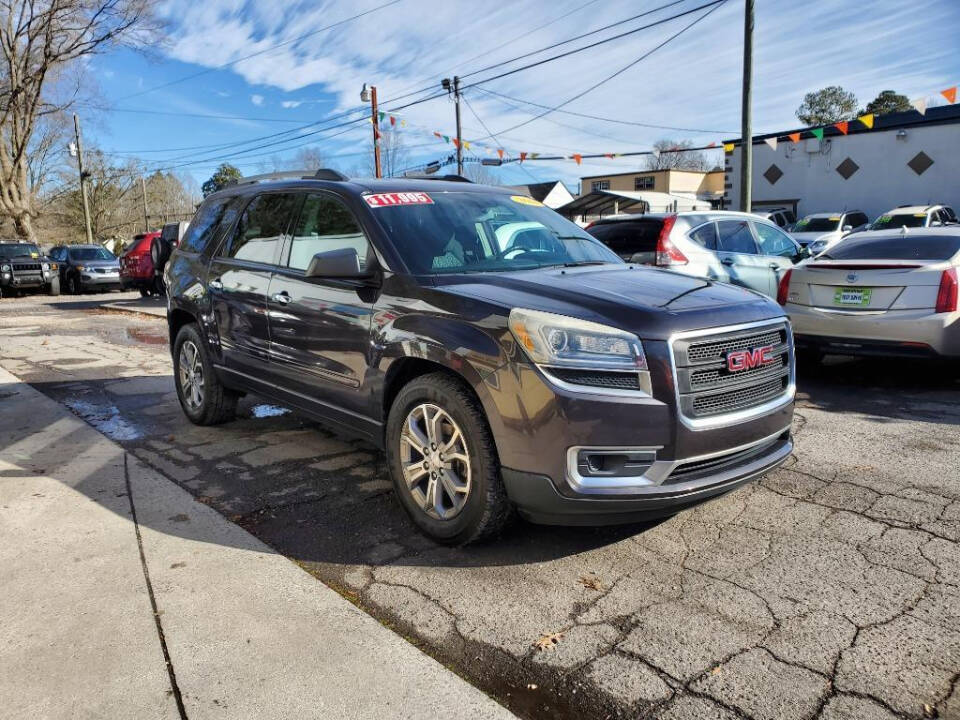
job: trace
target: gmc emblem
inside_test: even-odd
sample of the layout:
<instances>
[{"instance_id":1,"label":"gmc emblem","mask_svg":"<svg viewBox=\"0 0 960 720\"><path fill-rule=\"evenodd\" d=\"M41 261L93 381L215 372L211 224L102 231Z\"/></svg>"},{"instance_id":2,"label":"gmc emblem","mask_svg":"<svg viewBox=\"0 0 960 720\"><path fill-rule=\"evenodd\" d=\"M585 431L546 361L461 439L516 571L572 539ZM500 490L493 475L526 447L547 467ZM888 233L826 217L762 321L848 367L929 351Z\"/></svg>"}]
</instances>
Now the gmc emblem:
<instances>
[{"instance_id":1,"label":"gmc emblem","mask_svg":"<svg viewBox=\"0 0 960 720\"><path fill-rule=\"evenodd\" d=\"M766 347L755 348L751 350L741 350L728 352L726 356L727 368L729 372L737 372L774 363L775 358L769 356L774 346L764 346Z\"/></svg>"}]
</instances>

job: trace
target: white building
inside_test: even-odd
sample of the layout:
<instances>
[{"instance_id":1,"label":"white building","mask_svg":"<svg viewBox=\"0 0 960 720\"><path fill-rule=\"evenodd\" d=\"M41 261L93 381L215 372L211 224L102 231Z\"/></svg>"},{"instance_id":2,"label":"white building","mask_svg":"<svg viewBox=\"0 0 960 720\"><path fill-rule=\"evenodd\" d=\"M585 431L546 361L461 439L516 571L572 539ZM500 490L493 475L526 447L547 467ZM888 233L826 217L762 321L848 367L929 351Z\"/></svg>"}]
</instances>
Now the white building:
<instances>
[{"instance_id":1,"label":"white building","mask_svg":"<svg viewBox=\"0 0 960 720\"><path fill-rule=\"evenodd\" d=\"M826 128L822 142L802 129L800 142L792 142L787 135L798 130L753 137L752 203L754 211L780 206L792 209L799 217L812 213L860 209L872 220L887 210L902 205L920 205L940 203L960 209L960 104L927 109L925 116L914 110L875 117L873 130L851 120L847 136L834 127ZM739 209L739 192L741 149L739 140L728 140L736 145L734 152L725 154L724 208ZM773 150L764 140L777 137L777 147Z\"/></svg>"}]
</instances>

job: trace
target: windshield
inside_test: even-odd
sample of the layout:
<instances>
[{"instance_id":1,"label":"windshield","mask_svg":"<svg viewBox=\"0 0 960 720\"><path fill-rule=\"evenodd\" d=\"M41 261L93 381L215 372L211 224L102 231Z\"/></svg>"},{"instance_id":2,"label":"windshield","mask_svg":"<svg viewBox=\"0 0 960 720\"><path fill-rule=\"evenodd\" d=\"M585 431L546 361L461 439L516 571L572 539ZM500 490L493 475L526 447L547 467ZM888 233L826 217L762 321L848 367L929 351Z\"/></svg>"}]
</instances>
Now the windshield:
<instances>
[{"instance_id":1,"label":"windshield","mask_svg":"<svg viewBox=\"0 0 960 720\"><path fill-rule=\"evenodd\" d=\"M114 255L104 248L100 247L83 247L79 248L68 249L68 254L71 261L116 260Z\"/></svg>"},{"instance_id":2,"label":"windshield","mask_svg":"<svg viewBox=\"0 0 960 720\"><path fill-rule=\"evenodd\" d=\"M793 229L796 232L832 232L839 229L840 216L832 216L828 217L806 217L796 223Z\"/></svg>"},{"instance_id":3,"label":"windshield","mask_svg":"<svg viewBox=\"0 0 960 720\"><path fill-rule=\"evenodd\" d=\"M39 258L42 253L36 244L30 243L12 243L8 244L0 244L0 258L8 259L16 257L26 257Z\"/></svg>"},{"instance_id":4,"label":"windshield","mask_svg":"<svg viewBox=\"0 0 960 720\"><path fill-rule=\"evenodd\" d=\"M901 227L921 227L925 226L927 217L926 213L919 213L915 214L889 214L881 216L875 220L871 227L872 230L891 229Z\"/></svg>"},{"instance_id":5,"label":"windshield","mask_svg":"<svg viewBox=\"0 0 960 720\"><path fill-rule=\"evenodd\" d=\"M465 192L388 193L364 196L375 216L389 233L397 250L413 274L513 271L570 264L622 263L619 257L576 225L531 198L493 193Z\"/></svg>"},{"instance_id":6,"label":"windshield","mask_svg":"<svg viewBox=\"0 0 960 720\"><path fill-rule=\"evenodd\" d=\"M818 259L855 260L925 260L940 261L950 259L960 251L960 236L952 235L930 235L922 236L909 234L902 236L876 238L868 234L857 234L848 237L824 254L820 255Z\"/></svg>"}]
</instances>

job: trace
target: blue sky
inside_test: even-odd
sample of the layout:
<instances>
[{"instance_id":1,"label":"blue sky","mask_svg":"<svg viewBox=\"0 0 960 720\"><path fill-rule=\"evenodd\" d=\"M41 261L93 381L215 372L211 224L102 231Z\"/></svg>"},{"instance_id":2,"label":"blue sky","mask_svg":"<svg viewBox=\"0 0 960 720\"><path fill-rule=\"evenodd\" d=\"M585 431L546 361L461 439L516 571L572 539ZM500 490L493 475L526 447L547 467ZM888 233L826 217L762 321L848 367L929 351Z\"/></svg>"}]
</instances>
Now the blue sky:
<instances>
[{"instance_id":1,"label":"blue sky","mask_svg":"<svg viewBox=\"0 0 960 720\"><path fill-rule=\"evenodd\" d=\"M524 0L505 2L398 0L365 16L295 42L288 41L386 3L390 0L331 0L278 3L235 0L172 0L160 5L171 39L149 56L123 49L93 59L90 69L111 112L82 108L87 144L115 153L117 162L126 154L189 173L201 183L224 158L251 174L275 156L288 159L299 145L317 146L332 164L348 170L364 165L371 129L367 121L316 133L324 124L276 136L336 114L348 113L327 125L360 117L359 90L364 82L378 85L381 102L435 84L448 75L468 73L666 4L669 0ZM547 106L562 103L634 61L705 12L700 11L604 45L466 90L463 111L464 137L477 140L488 135L475 113L511 155L521 151L564 155L644 150L663 137L703 144L739 136L743 1L729 0L708 17L625 72L563 108L633 123L691 128L683 131L597 121L556 112L510 132L500 133L543 111L487 94L484 89ZM754 130L756 134L796 127L794 112L806 92L831 84L854 91L863 106L884 88L933 100L941 89L960 83L960 53L956 53L960 13L958 0L915 1L757 0L754 71ZM452 151L430 133L454 134L453 103L442 97L399 111L408 126L400 130L412 164L442 157ZM503 183L561 179L574 186L579 175L635 170L637 162L622 158L590 162L528 162L494 170ZM594 36L469 79L473 81L703 5L708 0L680 0L668 8ZM284 42L289 44L224 68L224 64ZM195 115L224 115L242 119L200 118ZM219 149L215 146L246 141L248 145Z\"/></svg>"}]
</instances>

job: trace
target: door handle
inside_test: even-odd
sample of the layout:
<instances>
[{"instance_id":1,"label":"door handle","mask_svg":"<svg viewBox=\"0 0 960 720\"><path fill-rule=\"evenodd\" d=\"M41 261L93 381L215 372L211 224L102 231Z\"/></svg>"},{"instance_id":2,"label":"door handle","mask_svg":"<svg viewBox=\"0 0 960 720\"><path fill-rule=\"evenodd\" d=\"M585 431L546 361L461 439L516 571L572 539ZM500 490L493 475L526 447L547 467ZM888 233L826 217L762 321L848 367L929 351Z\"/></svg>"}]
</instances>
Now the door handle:
<instances>
[{"instance_id":1,"label":"door handle","mask_svg":"<svg viewBox=\"0 0 960 720\"><path fill-rule=\"evenodd\" d=\"M292 300L291 296L285 291L281 291L283 292L276 293L271 296L271 299L275 302L282 304L289 304Z\"/></svg>"},{"instance_id":2,"label":"door handle","mask_svg":"<svg viewBox=\"0 0 960 720\"><path fill-rule=\"evenodd\" d=\"M775 263L770 263L768 268L778 271L781 269L779 265Z\"/></svg>"},{"instance_id":3,"label":"door handle","mask_svg":"<svg viewBox=\"0 0 960 720\"><path fill-rule=\"evenodd\" d=\"M734 265L734 260L730 258L722 258L720 262L725 265L730 266Z\"/></svg>"},{"instance_id":4,"label":"door handle","mask_svg":"<svg viewBox=\"0 0 960 720\"><path fill-rule=\"evenodd\" d=\"M208 285L210 289L217 290L223 290L223 285L221 281L216 279L209 281Z\"/></svg>"}]
</instances>

